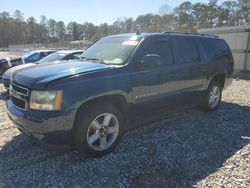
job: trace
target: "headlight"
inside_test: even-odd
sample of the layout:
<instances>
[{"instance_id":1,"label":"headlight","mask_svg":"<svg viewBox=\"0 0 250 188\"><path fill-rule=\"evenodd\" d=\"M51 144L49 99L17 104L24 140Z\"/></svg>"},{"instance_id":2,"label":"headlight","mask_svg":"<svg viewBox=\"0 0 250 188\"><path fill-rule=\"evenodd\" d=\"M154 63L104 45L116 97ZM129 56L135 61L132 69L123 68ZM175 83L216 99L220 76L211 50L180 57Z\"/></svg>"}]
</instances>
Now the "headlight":
<instances>
[{"instance_id":1,"label":"headlight","mask_svg":"<svg viewBox=\"0 0 250 188\"><path fill-rule=\"evenodd\" d=\"M31 92L30 103L30 109L38 110L51 111L57 110L61 109L62 97L62 91L33 91Z\"/></svg>"}]
</instances>

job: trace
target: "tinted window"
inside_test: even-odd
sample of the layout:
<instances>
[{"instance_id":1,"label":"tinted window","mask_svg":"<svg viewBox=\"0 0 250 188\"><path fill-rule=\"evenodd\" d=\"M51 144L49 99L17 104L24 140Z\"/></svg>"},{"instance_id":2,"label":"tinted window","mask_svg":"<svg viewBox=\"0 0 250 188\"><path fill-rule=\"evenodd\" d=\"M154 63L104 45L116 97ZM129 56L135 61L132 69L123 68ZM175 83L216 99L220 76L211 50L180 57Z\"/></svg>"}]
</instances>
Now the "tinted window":
<instances>
[{"instance_id":1,"label":"tinted window","mask_svg":"<svg viewBox=\"0 0 250 188\"><path fill-rule=\"evenodd\" d=\"M198 61L199 60L199 56L196 45L195 44L193 40L189 38L185 37L177 37L172 40L172 44L175 58L176 59L176 63L182 64L187 63L193 63Z\"/></svg>"},{"instance_id":2,"label":"tinted window","mask_svg":"<svg viewBox=\"0 0 250 188\"><path fill-rule=\"evenodd\" d=\"M172 52L171 54L171 49L168 42L166 41L156 41L158 42L154 42L149 45L145 50L144 55L152 54L156 54L160 56L163 62L163 63L168 64L169 64L173 63Z\"/></svg>"},{"instance_id":3,"label":"tinted window","mask_svg":"<svg viewBox=\"0 0 250 188\"><path fill-rule=\"evenodd\" d=\"M200 39L201 42L207 57L209 58L207 59L211 59L215 57L216 56L218 57L222 55L226 55L225 54L230 52L230 51L226 43L222 40L208 38L207 38Z\"/></svg>"},{"instance_id":4,"label":"tinted window","mask_svg":"<svg viewBox=\"0 0 250 188\"><path fill-rule=\"evenodd\" d=\"M26 58L27 62L35 62L39 60L40 58L40 53L36 53Z\"/></svg>"},{"instance_id":5,"label":"tinted window","mask_svg":"<svg viewBox=\"0 0 250 188\"><path fill-rule=\"evenodd\" d=\"M42 58L46 56L44 52L41 52L40 55L41 59Z\"/></svg>"}]
</instances>

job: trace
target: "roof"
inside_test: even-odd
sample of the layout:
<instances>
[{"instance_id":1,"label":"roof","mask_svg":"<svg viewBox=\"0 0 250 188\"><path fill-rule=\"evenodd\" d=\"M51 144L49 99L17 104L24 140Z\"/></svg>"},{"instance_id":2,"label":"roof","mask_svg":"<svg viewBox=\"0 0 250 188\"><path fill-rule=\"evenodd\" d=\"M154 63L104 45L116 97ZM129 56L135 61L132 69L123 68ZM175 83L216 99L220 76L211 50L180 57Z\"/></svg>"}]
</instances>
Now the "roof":
<instances>
[{"instance_id":1,"label":"roof","mask_svg":"<svg viewBox=\"0 0 250 188\"><path fill-rule=\"evenodd\" d=\"M142 33L136 34L138 33L132 33L120 34L109 36L107 37L135 37L135 36L139 38L146 38L151 36L162 35L168 35L181 36L179 35L186 36L192 36L196 37L197 36L210 37L217 38L217 36L213 35L199 33L195 33L181 32L167 31L169 32L157 33Z\"/></svg>"},{"instance_id":2,"label":"roof","mask_svg":"<svg viewBox=\"0 0 250 188\"><path fill-rule=\"evenodd\" d=\"M61 50L56 52L67 54L80 52L84 52L84 50Z\"/></svg>"},{"instance_id":3,"label":"roof","mask_svg":"<svg viewBox=\"0 0 250 188\"><path fill-rule=\"evenodd\" d=\"M54 52L58 50L47 50L43 49L45 50L34 50L34 52Z\"/></svg>"}]
</instances>

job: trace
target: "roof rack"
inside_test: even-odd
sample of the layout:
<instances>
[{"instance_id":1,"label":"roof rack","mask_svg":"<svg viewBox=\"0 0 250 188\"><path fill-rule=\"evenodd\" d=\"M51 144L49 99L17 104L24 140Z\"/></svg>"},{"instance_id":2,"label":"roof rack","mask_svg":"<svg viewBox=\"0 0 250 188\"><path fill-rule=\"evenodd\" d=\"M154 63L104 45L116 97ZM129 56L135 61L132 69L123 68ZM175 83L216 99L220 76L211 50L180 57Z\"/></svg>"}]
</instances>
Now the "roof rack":
<instances>
[{"instance_id":1,"label":"roof rack","mask_svg":"<svg viewBox=\"0 0 250 188\"><path fill-rule=\"evenodd\" d=\"M165 34L172 34L170 33L175 34L180 34L193 35L204 36L208 36L218 38L218 36L209 34L202 33L188 32L183 32L171 31L162 32Z\"/></svg>"}]
</instances>

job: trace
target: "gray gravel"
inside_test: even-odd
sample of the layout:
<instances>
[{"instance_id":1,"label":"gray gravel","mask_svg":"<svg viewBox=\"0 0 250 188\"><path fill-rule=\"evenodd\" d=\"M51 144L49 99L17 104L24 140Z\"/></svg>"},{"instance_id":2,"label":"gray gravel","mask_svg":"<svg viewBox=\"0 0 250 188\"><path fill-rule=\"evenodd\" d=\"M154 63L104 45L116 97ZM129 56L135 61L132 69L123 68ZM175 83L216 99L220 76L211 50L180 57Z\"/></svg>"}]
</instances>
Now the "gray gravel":
<instances>
[{"instance_id":1,"label":"gray gravel","mask_svg":"<svg viewBox=\"0 0 250 188\"><path fill-rule=\"evenodd\" d=\"M115 152L97 159L82 157L72 153L65 148L61 147L59 148L42 144L30 139L23 135L16 129L7 116L4 104L6 96L2 85L0 83L0 187L45 187L49 186L58 187L192 187L250 187L250 83L249 79L242 79L238 80L234 80L233 85L224 92L222 104L218 111L208 113L200 111L197 109L192 109L179 113L160 121L156 122L126 133L121 143L115 151Z\"/></svg>"}]
</instances>

